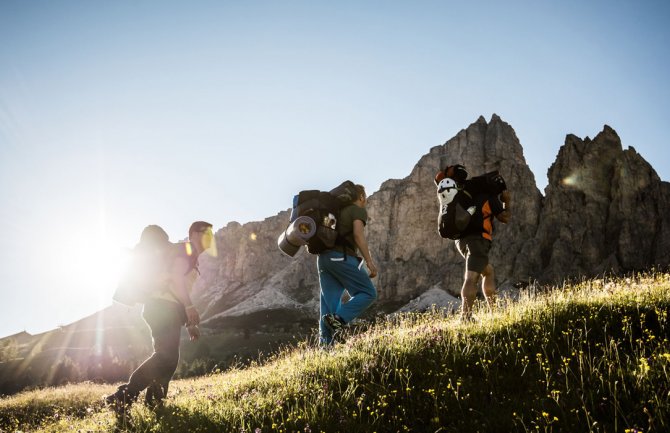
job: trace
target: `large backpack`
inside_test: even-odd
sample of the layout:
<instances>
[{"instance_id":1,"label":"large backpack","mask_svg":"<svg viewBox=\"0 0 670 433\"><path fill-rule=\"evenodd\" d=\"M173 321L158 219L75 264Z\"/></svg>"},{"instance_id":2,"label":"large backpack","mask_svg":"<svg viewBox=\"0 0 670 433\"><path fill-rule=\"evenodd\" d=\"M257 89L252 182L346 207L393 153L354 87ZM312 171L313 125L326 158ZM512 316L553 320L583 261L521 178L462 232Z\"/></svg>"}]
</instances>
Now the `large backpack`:
<instances>
[{"instance_id":1,"label":"large backpack","mask_svg":"<svg viewBox=\"0 0 670 433\"><path fill-rule=\"evenodd\" d=\"M440 203L440 210L438 216L438 231L441 237L454 240L459 239L468 226L472 216L476 210L473 199L470 193L463 189L458 187L456 182L451 178L444 178L438 184L438 199Z\"/></svg>"},{"instance_id":2,"label":"large backpack","mask_svg":"<svg viewBox=\"0 0 670 433\"><path fill-rule=\"evenodd\" d=\"M311 254L319 254L334 247L341 242L342 237L338 232L338 223L341 209L355 201L357 197L355 186L353 182L347 180L329 192L314 190L305 190L294 196L292 212L288 226L278 239L278 245L281 251L290 256L294 256L302 245L306 246L307 251Z\"/></svg>"},{"instance_id":3,"label":"large backpack","mask_svg":"<svg viewBox=\"0 0 670 433\"><path fill-rule=\"evenodd\" d=\"M169 290L171 282L171 266L178 257L182 257L189 263L185 275L197 267L197 257L193 253L188 243L179 242L175 244L168 242L157 245L146 245L138 244L130 253L128 262L113 296L113 301L131 307L138 303L144 303L156 295Z\"/></svg>"},{"instance_id":4,"label":"large backpack","mask_svg":"<svg viewBox=\"0 0 670 433\"><path fill-rule=\"evenodd\" d=\"M467 230L473 217L481 205L474 199L482 194L497 195L507 188L504 180L497 170L467 180L467 170L461 165L447 167L436 175L435 180L440 208L438 216L438 231L441 237L454 240L460 238Z\"/></svg>"}]
</instances>

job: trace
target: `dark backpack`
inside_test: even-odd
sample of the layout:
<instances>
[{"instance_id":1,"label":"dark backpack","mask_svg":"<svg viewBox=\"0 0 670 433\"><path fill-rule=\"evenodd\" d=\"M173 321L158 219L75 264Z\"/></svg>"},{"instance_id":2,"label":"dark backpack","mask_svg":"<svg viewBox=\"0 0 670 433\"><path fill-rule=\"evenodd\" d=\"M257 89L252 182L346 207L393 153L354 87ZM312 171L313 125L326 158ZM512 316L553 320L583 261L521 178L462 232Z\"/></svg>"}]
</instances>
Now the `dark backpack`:
<instances>
[{"instance_id":1,"label":"dark backpack","mask_svg":"<svg viewBox=\"0 0 670 433\"><path fill-rule=\"evenodd\" d=\"M182 257L189 263L185 275L195 268L197 270L197 257L192 252L188 243L181 243L173 244L167 241L165 244L145 247L139 245L132 250L125 270L121 277L112 299L116 302L131 307L138 303L143 304L153 296L169 289L171 278L170 267L178 257Z\"/></svg>"},{"instance_id":2,"label":"dark backpack","mask_svg":"<svg viewBox=\"0 0 670 433\"><path fill-rule=\"evenodd\" d=\"M476 210L472 197L466 190L459 190L453 200L447 204L441 204L441 208L438 217L438 231L441 237L455 240L460 238L470 223L472 216Z\"/></svg>"},{"instance_id":3,"label":"dark backpack","mask_svg":"<svg viewBox=\"0 0 670 433\"><path fill-rule=\"evenodd\" d=\"M357 197L355 185L352 181L346 181L329 192L314 190L305 190L294 196L289 226L277 241L281 250L292 257L299 247L298 241L305 242L309 254L319 254L334 247L341 242L341 237L338 233L337 225L341 209L355 201ZM291 225L301 217L305 217L310 220L303 218L299 221L308 221L315 226L315 230L308 230L308 238L297 239L291 236L286 236L287 231L291 229ZM291 242L291 238L298 240Z\"/></svg>"},{"instance_id":4,"label":"dark backpack","mask_svg":"<svg viewBox=\"0 0 670 433\"><path fill-rule=\"evenodd\" d=\"M441 237L455 240L460 238L467 230L472 220L472 216L481 211L481 203L473 198L483 195L498 195L507 188L504 180L497 170L467 180L467 173L462 165L448 166L436 175L435 180L438 190L438 198L440 202L440 211L438 215L438 231Z\"/></svg>"},{"instance_id":5,"label":"dark backpack","mask_svg":"<svg viewBox=\"0 0 670 433\"><path fill-rule=\"evenodd\" d=\"M152 294L158 292L169 285L169 273L167 263L170 252L166 250L157 250L139 249L137 248L130 252L130 256L126 268L121 277L115 293L113 295L113 300L123 305L132 306L138 303L143 303L150 298Z\"/></svg>"},{"instance_id":6,"label":"dark backpack","mask_svg":"<svg viewBox=\"0 0 670 433\"><path fill-rule=\"evenodd\" d=\"M465 180L464 185L464 189L466 190L474 197L481 194L498 195L507 189L505 179L500 175L499 171L495 170L473 178Z\"/></svg>"}]
</instances>

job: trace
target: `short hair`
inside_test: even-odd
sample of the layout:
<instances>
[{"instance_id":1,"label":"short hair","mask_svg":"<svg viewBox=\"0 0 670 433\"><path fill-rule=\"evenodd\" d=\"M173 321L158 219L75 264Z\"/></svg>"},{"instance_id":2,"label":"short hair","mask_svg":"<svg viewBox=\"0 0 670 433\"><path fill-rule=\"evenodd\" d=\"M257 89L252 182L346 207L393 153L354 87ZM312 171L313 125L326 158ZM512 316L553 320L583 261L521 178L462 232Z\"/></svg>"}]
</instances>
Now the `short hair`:
<instances>
[{"instance_id":1,"label":"short hair","mask_svg":"<svg viewBox=\"0 0 670 433\"><path fill-rule=\"evenodd\" d=\"M189 237L190 239L193 235L193 234L198 232L202 232L208 229L210 229L214 226L212 224L204 221L197 221L192 223L189 229Z\"/></svg>"},{"instance_id":2,"label":"short hair","mask_svg":"<svg viewBox=\"0 0 670 433\"><path fill-rule=\"evenodd\" d=\"M364 186L359 184L356 184L354 187L356 191L357 195L356 199L358 199L360 196L361 195L367 196L365 190Z\"/></svg>"}]
</instances>

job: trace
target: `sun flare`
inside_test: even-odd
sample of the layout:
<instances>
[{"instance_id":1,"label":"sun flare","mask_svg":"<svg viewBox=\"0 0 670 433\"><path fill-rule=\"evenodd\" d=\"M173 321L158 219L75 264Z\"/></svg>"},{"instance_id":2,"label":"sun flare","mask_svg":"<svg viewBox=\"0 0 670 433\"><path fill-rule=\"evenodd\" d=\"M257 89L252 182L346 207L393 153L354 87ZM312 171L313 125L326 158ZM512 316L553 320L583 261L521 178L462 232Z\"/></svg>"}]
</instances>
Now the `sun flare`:
<instances>
[{"instance_id":1,"label":"sun flare","mask_svg":"<svg viewBox=\"0 0 670 433\"><path fill-rule=\"evenodd\" d=\"M117 284L128 259L130 250L108 236L101 235L92 231L80 230L77 234L71 235L54 243L60 247L49 246L57 251L51 251L51 275L55 280L56 285L62 286L67 294L78 300L99 299L99 307L109 304L112 293Z\"/></svg>"}]
</instances>

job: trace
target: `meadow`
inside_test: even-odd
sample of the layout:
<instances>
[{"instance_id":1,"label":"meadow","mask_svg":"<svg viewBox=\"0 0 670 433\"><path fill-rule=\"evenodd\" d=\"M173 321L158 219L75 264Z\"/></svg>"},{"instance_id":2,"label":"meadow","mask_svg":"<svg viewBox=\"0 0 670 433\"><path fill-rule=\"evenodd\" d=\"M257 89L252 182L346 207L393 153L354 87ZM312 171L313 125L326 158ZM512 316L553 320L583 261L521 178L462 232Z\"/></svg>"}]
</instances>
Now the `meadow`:
<instances>
[{"instance_id":1,"label":"meadow","mask_svg":"<svg viewBox=\"0 0 670 433\"><path fill-rule=\"evenodd\" d=\"M153 411L137 403L126 418L118 418L101 404L101 396L113 390L114 386L85 383L25 392L0 400L0 431L81 432L115 431L124 432L315 432L670 432L670 274L655 271L623 277L585 280L557 287L524 289L516 300L500 298L493 313L480 306L473 322L465 323L441 310L384 317L351 330L342 342L327 350L306 341L285 349L261 363L174 382L165 406Z\"/></svg>"}]
</instances>

